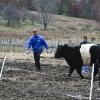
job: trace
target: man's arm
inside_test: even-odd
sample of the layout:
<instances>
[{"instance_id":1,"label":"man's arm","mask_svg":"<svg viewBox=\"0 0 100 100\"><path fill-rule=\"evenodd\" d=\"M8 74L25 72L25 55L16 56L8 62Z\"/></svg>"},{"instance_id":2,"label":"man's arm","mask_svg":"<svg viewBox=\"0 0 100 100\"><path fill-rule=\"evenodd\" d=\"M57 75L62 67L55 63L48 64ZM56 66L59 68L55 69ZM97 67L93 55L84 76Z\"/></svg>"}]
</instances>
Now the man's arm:
<instances>
[{"instance_id":1,"label":"man's arm","mask_svg":"<svg viewBox=\"0 0 100 100\"><path fill-rule=\"evenodd\" d=\"M47 51L49 48L49 47L45 39L43 38L42 37L42 42L46 49Z\"/></svg>"},{"instance_id":2,"label":"man's arm","mask_svg":"<svg viewBox=\"0 0 100 100\"><path fill-rule=\"evenodd\" d=\"M27 43L26 46L26 50L29 50L32 44L32 42L31 44L32 38L30 38Z\"/></svg>"},{"instance_id":3,"label":"man's arm","mask_svg":"<svg viewBox=\"0 0 100 100\"><path fill-rule=\"evenodd\" d=\"M80 42L79 45L80 46L84 43L82 42Z\"/></svg>"}]
</instances>

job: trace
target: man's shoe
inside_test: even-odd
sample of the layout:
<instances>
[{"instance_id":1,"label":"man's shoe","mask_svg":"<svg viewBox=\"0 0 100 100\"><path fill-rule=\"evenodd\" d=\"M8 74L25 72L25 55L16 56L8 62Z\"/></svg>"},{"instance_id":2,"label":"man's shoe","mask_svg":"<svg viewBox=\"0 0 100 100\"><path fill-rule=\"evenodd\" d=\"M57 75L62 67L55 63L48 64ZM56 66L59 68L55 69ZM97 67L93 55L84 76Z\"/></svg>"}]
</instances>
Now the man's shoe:
<instances>
[{"instance_id":1,"label":"man's shoe","mask_svg":"<svg viewBox=\"0 0 100 100\"><path fill-rule=\"evenodd\" d=\"M82 71L82 73L86 73L86 71Z\"/></svg>"},{"instance_id":2,"label":"man's shoe","mask_svg":"<svg viewBox=\"0 0 100 100\"><path fill-rule=\"evenodd\" d=\"M35 67L36 72L37 71L40 71L42 69L38 67Z\"/></svg>"}]
</instances>

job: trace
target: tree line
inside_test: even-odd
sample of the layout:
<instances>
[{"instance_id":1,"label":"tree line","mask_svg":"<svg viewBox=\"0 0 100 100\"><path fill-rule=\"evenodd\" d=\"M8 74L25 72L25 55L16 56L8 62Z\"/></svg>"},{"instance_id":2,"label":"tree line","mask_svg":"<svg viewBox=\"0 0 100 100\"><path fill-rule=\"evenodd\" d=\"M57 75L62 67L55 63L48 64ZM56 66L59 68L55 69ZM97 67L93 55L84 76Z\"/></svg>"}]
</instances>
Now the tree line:
<instances>
[{"instance_id":1,"label":"tree line","mask_svg":"<svg viewBox=\"0 0 100 100\"><path fill-rule=\"evenodd\" d=\"M25 2L27 1L25 0L13 0L10 2L10 0L2 0L2 2L0 2L0 18L4 20L5 20L5 21L7 25L8 26L16 24L21 24L21 22L23 22L27 19L31 21L33 25L36 21L36 23L39 23L43 25L44 26L44 30L46 30L48 24L51 20L51 13L56 13L56 9L55 2L54 0L39 0L34 2L34 0L31 4L31 5L35 10L36 12L37 10L37 13L33 13L31 9L30 11L27 6L24 6L27 4L25 3L24 2L25 5L22 5L18 3L16 4L14 3L18 1ZM19 8L18 4L21 5ZM9 2L5 2L5 1L9 1Z\"/></svg>"},{"instance_id":2,"label":"tree line","mask_svg":"<svg viewBox=\"0 0 100 100\"><path fill-rule=\"evenodd\" d=\"M27 19L31 21L33 25L35 21L36 22L42 24L43 24L44 28L45 31L46 29L48 24L51 20L51 16L52 12L54 15L54 13L62 15L66 15L76 17L86 18L91 19L100 19L100 1L98 0L0 0L0 15L3 20L5 20L5 21L7 25L8 26L16 24L20 24L22 20L23 22ZM30 11L37 11L38 13L39 14L35 14Z\"/></svg>"},{"instance_id":3,"label":"tree line","mask_svg":"<svg viewBox=\"0 0 100 100\"><path fill-rule=\"evenodd\" d=\"M99 20L100 18L100 0L60 0L59 5L58 3L58 7L59 11L58 9L58 14L64 14L75 17L91 19L95 19Z\"/></svg>"}]
</instances>

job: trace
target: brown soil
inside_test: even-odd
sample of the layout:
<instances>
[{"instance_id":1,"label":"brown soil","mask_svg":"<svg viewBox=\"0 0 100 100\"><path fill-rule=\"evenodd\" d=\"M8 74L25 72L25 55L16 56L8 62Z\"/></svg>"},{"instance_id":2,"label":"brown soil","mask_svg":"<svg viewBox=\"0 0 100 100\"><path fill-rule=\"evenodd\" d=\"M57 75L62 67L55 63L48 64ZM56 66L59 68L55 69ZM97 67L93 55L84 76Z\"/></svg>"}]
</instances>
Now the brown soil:
<instances>
[{"instance_id":1,"label":"brown soil","mask_svg":"<svg viewBox=\"0 0 100 100\"><path fill-rule=\"evenodd\" d=\"M74 71L71 78L67 78L69 70L69 66L66 64L65 60L61 59L57 59L45 57L41 57L41 68L42 68L40 72L35 71L33 65L34 67L34 63L33 58L21 59L12 59L14 60L8 59L6 60L4 69L1 81L0 82L0 100L88 100L89 98L90 89L91 79L90 81L91 75L91 66L89 69L89 74L84 74L85 78L86 79L81 79L79 75L78 75L76 71ZM97 80L95 82L94 80L92 100L100 100L100 92L98 89L98 80ZM2 64L3 58L1 58L0 61L0 67ZM97 79L97 76L96 78Z\"/></svg>"}]
</instances>

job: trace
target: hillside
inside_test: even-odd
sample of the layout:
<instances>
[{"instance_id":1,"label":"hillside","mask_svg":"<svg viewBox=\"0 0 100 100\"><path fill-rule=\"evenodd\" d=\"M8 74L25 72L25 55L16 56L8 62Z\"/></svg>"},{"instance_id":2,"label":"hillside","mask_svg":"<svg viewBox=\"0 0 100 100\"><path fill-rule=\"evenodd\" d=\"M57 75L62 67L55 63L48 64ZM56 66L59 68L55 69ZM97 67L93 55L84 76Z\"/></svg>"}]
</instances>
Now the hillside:
<instances>
[{"instance_id":1,"label":"hillside","mask_svg":"<svg viewBox=\"0 0 100 100\"><path fill-rule=\"evenodd\" d=\"M65 39L68 38L82 38L82 36L87 35L90 39L93 38L98 38L99 40L100 36L100 34L99 30L100 32L99 22L92 20L83 19L81 18L67 17L63 15L52 15L52 20L50 24L49 22L49 24L46 31L43 30L43 26L39 24L37 24L35 23L34 25L30 24L32 23L28 21L24 22L21 26L14 26L8 27L1 23L0 31L0 35L1 37L5 37L9 38L7 37L22 38L28 38L32 33L32 29L36 28L40 34L41 34L46 38L48 39L55 38L53 39L58 38Z\"/></svg>"}]
</instances>

